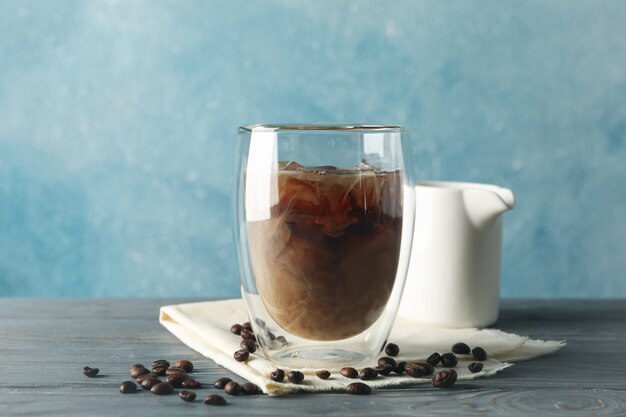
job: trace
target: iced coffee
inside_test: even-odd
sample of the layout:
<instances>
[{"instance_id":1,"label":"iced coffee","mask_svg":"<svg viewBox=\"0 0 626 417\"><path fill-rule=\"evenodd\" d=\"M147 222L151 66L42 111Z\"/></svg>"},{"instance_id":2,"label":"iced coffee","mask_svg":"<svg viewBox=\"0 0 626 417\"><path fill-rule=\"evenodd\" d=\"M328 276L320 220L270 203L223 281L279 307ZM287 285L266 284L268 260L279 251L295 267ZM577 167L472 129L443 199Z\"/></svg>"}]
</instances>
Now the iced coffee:
<instances>
[{"instance_id":1,"label":"iced coffee","mask_svg":"<svg viewBox=\"0 0 626 417\"><path fill-rule=\"evenodd\" d=\"M340 340L359 334L368 328L379 318L390 296L395 281L401 242L402 214L402 171L386 172L364 164L354 168L318 167L305 167L294 162L283 162L278 165L275 178L278 197L267 219L247 223L249 252L259 294L269 313L278 325L294 335L313 340Z\"/></svg>"}]
</instances>

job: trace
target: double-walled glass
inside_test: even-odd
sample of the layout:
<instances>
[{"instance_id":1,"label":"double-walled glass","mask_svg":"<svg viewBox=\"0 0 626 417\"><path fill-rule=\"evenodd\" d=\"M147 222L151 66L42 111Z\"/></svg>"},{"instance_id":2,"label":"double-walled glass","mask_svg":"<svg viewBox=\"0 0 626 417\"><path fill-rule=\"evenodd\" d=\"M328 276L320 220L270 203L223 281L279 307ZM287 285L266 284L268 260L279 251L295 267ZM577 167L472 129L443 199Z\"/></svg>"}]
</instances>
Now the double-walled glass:
<instances>
[{"instance_id":1,"label":"double-walled glass","mask_svg":"<svg viewBox=\"0 0 626 417\"><path fill-rule=\"evenodd\" d=\"M237 177L234 203L235 217L235 239L242 292L260 348L268 358L280 365L293 368L333 367L367 362L380 353L386 342L398 307L407 271L413 230L415 204L410 151L407 147L407 130L398 126L365 125L252 125L239 128Z\"/></svg>"}]
</instances>

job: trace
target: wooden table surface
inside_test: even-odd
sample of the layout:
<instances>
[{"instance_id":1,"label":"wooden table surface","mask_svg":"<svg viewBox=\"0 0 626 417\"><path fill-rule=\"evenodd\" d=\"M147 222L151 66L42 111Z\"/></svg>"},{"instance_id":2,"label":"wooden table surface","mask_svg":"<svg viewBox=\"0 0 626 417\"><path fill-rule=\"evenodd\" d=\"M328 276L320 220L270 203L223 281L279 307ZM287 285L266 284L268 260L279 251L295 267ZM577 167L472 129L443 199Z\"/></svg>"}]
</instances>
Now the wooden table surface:
<instances>
[{"instance_id":1,"label":"wooden table surface","mask_svg":"<svg viewBox=\"0 0 626 417\"><path fill-rule=\"evenodd\" d=\"M626 410L626 300L584 301L580 300L504 301L500 320L495 327L535 338L566 339L569 345L554 355L519 363L494 377L462 382L447 390L421 385L409 388L376 390L370 396L353 396L345 394L301 394L282 397L228 397L229 405L222 408L206 406L200 401L206 394L219 392L213 387L199 390L196 403L184 403L175 395L159 397L143 391L133 395L121 395L118 390L119 382L130 379L127 371L134 362L149 364L154 359L191 359L198 370L194 377L210 386L220 376L236 376L186 347L157 323L159 305L191 301L176 299L52 299L0 299L0 416L193 416L218 415L247 416L266 415L275 416L312 415L337 416L495 415L520 416L625 416ZM81 369L87 365L100 368L101 377L92 379L84 377Z\"/></svg>"}]
</instances>

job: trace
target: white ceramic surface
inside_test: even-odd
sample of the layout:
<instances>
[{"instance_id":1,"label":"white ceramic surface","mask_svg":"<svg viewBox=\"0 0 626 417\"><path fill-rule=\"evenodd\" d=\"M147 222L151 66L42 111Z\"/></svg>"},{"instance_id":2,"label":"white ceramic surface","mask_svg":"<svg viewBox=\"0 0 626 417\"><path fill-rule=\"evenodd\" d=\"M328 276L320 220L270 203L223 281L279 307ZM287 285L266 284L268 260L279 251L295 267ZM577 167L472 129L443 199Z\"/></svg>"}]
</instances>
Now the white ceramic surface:
<instances>
[{"instance_id":1,"label":"white ceramic surface","mask_svg":"<svg viewBox=\"0 0 626 417\"><path fill-rule=\"evenodd\" d=\"M502 232L502 214L515 207L515 197L509 189L484 184L453 182L417 182L416 187L416 220L409 271L399 312L400 316L439 326L460 328L465 327L484 327L493 324L498 319L501 242Z\"/></svg>"}]
</instances>

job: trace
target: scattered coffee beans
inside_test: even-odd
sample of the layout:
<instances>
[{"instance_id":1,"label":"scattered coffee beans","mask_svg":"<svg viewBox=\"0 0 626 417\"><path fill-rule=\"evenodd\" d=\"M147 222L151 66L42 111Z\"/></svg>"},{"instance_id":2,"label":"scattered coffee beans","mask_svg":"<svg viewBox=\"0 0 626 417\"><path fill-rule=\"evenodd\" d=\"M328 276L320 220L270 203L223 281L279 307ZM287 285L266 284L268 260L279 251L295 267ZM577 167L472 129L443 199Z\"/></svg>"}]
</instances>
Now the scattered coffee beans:
<instances>
[{"instance_id":1,"label":"scattered coffee beans","mask_svg":"<svg viewBox=\"0 0 626 417\"><path fill-rule=\"evenodd\" d=\"M214 387L220 389L225 389L223 388L227 385L226 384L232 381L232 379L227 377L224 377L219 379L214 383Z\"/></svg>"},{"instance_id":2,"label":"scattered coffee beans","mask_svg":"<svg viewBox=\"0 0 626 417\"><path fill-rule=\"evenodd\" d=\"M441 357L441 364L446 367L453 367L457 365L458 361L456 356L452 353L444 353Z\"/></svg>"},{"instance_id":3,"label":"scattered coffee beans","mask_svg":"<svg viewBox=\"0 0 626 417\"><path fill-rule=\"evenodd\" d=\"M472 354L475 359L479 361L485 361L487 358L487 352L481 347L474 347L476 348L472 349Z\"/></svg>"},{"instance_id":4,"label":"scattered coffee beans","mask_svg":"<svg viewBox=\"0 0 626 417\"><path fill-rule=\"evenodd\" d=\"M183 380L184 381L188 380L191 378L185 373L175 373L167 376L166 381L168 383L172 385L173 387L178 388L182 387Z\"/></svg>"},{"instance_id":5,"label":"scattered coffee beans","mask_svg":"<svg viewBox=\"0 0 626 417\"><path fill-rule=\"evenodd\" d=\"M392 358L388 357L382 357L378 359L378 365L381 365L386 364L391 365L394 369L397 365L396 361Z\"/></svg>"},{"instance_id":6,"label":"scattered coffee beans","mask_svg":"<svg viewBox=\"0 0 626 417\"><path fill-rule=\"evenodd\" d=\"M179 396L183 401L188 402L193 402L196 398L196 393L191 391L184 390L179 393Z\"/></svg>"},{"instance_id":7,"label":"scattered coffee beans","mask_svg":"<svg viewBox=\"0 0 626 417\"><path fill-rule=\"evenodd\" d=\"M255 336L253 332L249 331L250 330L243 329L240 334L243 339L246 340L251 340L254 342L256 342L257 341Z\"/></svg>"},{"instance_id":8,"label":"scattered coffee beans","mask_svg":"<svg viewBox=\"0 0 626 417\"><path fill-rule=\"evenodd\" d=\"M276 370L272 372L271 377L272 380L276 382L281 382L284 380L285 376L285 372L281 369L276 369Z\"/></svg>"},{"instance_id":9,"label":"scattered coffee beans","mask_svg":"<svg viewBox=\"0 0 626 417\"><path fill-rule=\"evenodd\" d=\"M123 394L132 394L133 392L137 392L137 384L136 384L132 381L124 381L120 386L120 392Z\"/></svg>"},{"instance_id":10,"label":"scattered coffee beans","mask_svg":"<svg viewBox=\"0 0 626 417\"><path fill-rule=\"evenodd\" d=\"M136 378L141 375L146 374L151 372L141 364L135 364L131 367L130 374L133 378Z\"/></svg>"},{"instance_id":11,"label":"scattered coffee beans","mask_svg":"<svg viewBox=\"0 0 626 417\"><path fill-rule=\"evenodd\" d=\"M321 379L324 380L328 379L330 376L330 372L326 370L318 370L320 371L316 371L316 376Z\"/></svg>"},{"instance_id":12,"label":"scattered coffee beans","mask_svg":"<svg viewBox=\"0 0 626 417\"><path fill-rule=\"evenodd\" d=\"M375 379L378 375L378 373L375 369L370 367L366 367L361 370L358 375L361 380L371 380Z\"/></svg>"},{"instance_id":13,"label":"scattered coffee beans","mask_svg":"<svg viewBox=\"0 0 626 417\"><path fill-rule=\"evenodd\" d=\"M396 356L398 355L400 350L397 344L393 343L388 343L385 349L385 353L389 356Z\"/></svg>"},{"instance_id":14,"label":"scattered coffee beans","mask_svg":"<svg viewBox=\"0 0 626 417\"><path fill-rule=\"evenodd\" d=\"M260 394L261 390L258 386L252 383L248 382L249 383L244 383L241 387L242 394L245 395L255 395Z\"/></svg>"},{"instance_id":15,"label":"scattered coffee beans","mask_svg":"<svg viewBox=\"0 0 626 417\"><path fill-rule=\"evenodd\" d=\"M290 371L287 376L289 382L296 384L300 384L304 379L304 375L302 372L296 371Z\"/></svg>"},{"instance_id":16,"label":"scattered coffee beans","mask_svg":"<svg viewBox=\"0 0 626 417\"><path fill-rule=\"evenodd\" d=\"M182 369L186 372L189 373L193 371L193 363L187 360L180 360L176 362L174 366Z\"/></svg>"},{"instance_id":17,"label":"scattered coffee beans","mask_svg":"<svg viewBox=\"0 0 626 417\"><path fill-rule=\"evenodd\" d=\"M357 382L356 383L352 383L347 386L346 390L349 394L358 395L363 395L370 394L371 392L371 388L367 385L363 383Z\"/></svg>"},{"instance_id":18,"label":"scattered coffee beans","mask_svg":"<svg viewBox=\"0 0 626 417\"><path fill-rule=\"evenodd\" d=\"M399 375L404 373L405 371L405 367L407 363L408 362L402 361L397 364L393 371L394 373L399 374Z\"/></svg>"},{"instance_id":19,"label":"scattered coffee beans","mask_svg":"<svg viewBox=\"0 0 626 417\"><path fill-rule=\"evenodd\" d=\"M249 353L253 353L256 351L257 347L255 342L251 340L247 340L245 339L241 341L240 346L242 349L248 351Z\"/></svg>"},{"instance_id":20,"label":"scattered coffee beans","mask_svg":"<svg viewBox=\"0 0 626 417\"><path fill-rule=\"evenodd\" d=\"M480 363L473 362L468 365L468 369L469 369L471 373L475 373L479 372L483 369L483 365L484 364Z\"/></svg>"},{"instance_id":21,"label":"scattered coffee beans","mask_svg":"<svg viewBox=\"0 0 626 417\"><path fill-rule=\"evenodd\" d=\"M214 395L208 395L204 400L204 404L209 405L221 406L225 406L226 405L226 401L222 396L213 394Z\"/></svg>"},{"instance_id":22,"label":"scattered coffee beans","mask_svg":"<svg viewBox=\"0 0 626 417\"><path fill-rule=\"evenodd\" d=\"M190 379L182 381L182 384L181 384L183 388L192 389L200 389L202 386L202 384L198 381L194 379Z\"/></svg>"},{"instance_id":23,"label":"scattered coffee beans","mask_svg":"<svg viewBox=\"0 0 626 417\"><path fill-rule=\"evenodd\" d=\"M358 377L359 373L358 372L355 368L349 367L345 367L340 370L340 374L345 377L353 379Z\"/></svg>"},{"instance_id":24,"label":"scattered coffee beans","mask_svg":"<svg viewBox=\"0 0 626 417\"><path fill-rule=\"evenodd\" d=\"M153 385L150 391L154 394L159 395L167 395L172 393L173 391L173 387L170 383L164 382L163 382Z\"/></svg>"},{"instance_id":25,"label":"scattered coffee beans","mask_svg":"<svg viewBox=\"0 0 626 417\"><path fill-rule=\"evenodd\" d=\"M233 353L233 355L234 359L239 362L245 362L249 357L249 353L247 350L241 349Z\"/></svg>"},{"instance_id":26,"label":"scattered coffee beans","mask_svg":"<svg viewBox=\"0 0 626 417\"><path fill-rule=\"evenodd\" d=\"M451 349L452 353L457 354L469 354L470 352L470 347L466 344L462 342L461 342L454 344Z\"/></svg>"},{"instance_id":27,"label":"scattered coffee beans","mask_svg":"<svg viewBox=\"0 0 626 417\"><path fill-rule=\"evenodd\" d=\"M446 369L436 374L432 379L432 385L438 388L448 388L452 387L455 383L457 379L457 374L455 370L451 369Z\"/></svg>"},{"instance_id":28,"label":"scattered coffee beans","mask_svg":"<svg viewBox=\"0 0 626 417\"><path fill-rule=\"evenodd\" d=\"M378 374L381 375L385 376L389 375L392 372L394 368L392 365L388 364L381 364L383 365L379 365L375 368Z\"/></svg>"},{"instance_id":29,"label":"scattered coffee beans","mask_svg":"<svg viewBox=\"0 0 626 417\"><path fill-rule=\"evenodd\" d=\"M242 326L239 324L233 324L230 329L231 332L236 335L240 335L242 330Z\"/></svg>"},{"instance_id":30,"label":"scattered coffee beans","mask_svg":"<svg viewBox=\"0 0 626 417\"><path fill-rule=\"evenodd\" d=\"M155 377L151 377L153 378L148 378L141 381L140 384L143 389L147 390L151 390L152 387L157 384L162 382L161 380Z\"/></svg>"},{"instance_id":31,"label":"scattered coffee beans","mask_svg":"<svg viewBox=\"0 0 626 417\"><path fill-rule=\"evenodd\" d=\"M252 332L253 332L253 330L250 322L246 322L242 324L242 328L245 330Z\"/></svg>"},{"instance_id":32,"label":"scattered coffee beans","mask_svg":"<svg viewBox=\"0 0 626 417\"><path fill-rule=\"evenodd\" d=\"M84 367L83 370L83 374L88 377L91 378L98 376L99 370L98 368Z\"/></svg>"},{"instance_id":33,"label":"scattered coffee beans","mask_svg":"<svg viewBox=\"0 0 626 417\"><path fill-rule=\"evenodd\" d=\"M226 384L224 388L224 392L229 395L234 396L239 395L241 392L241 388L240 384L235 381L231 381Z\"/></svg>"}]
</instances>

